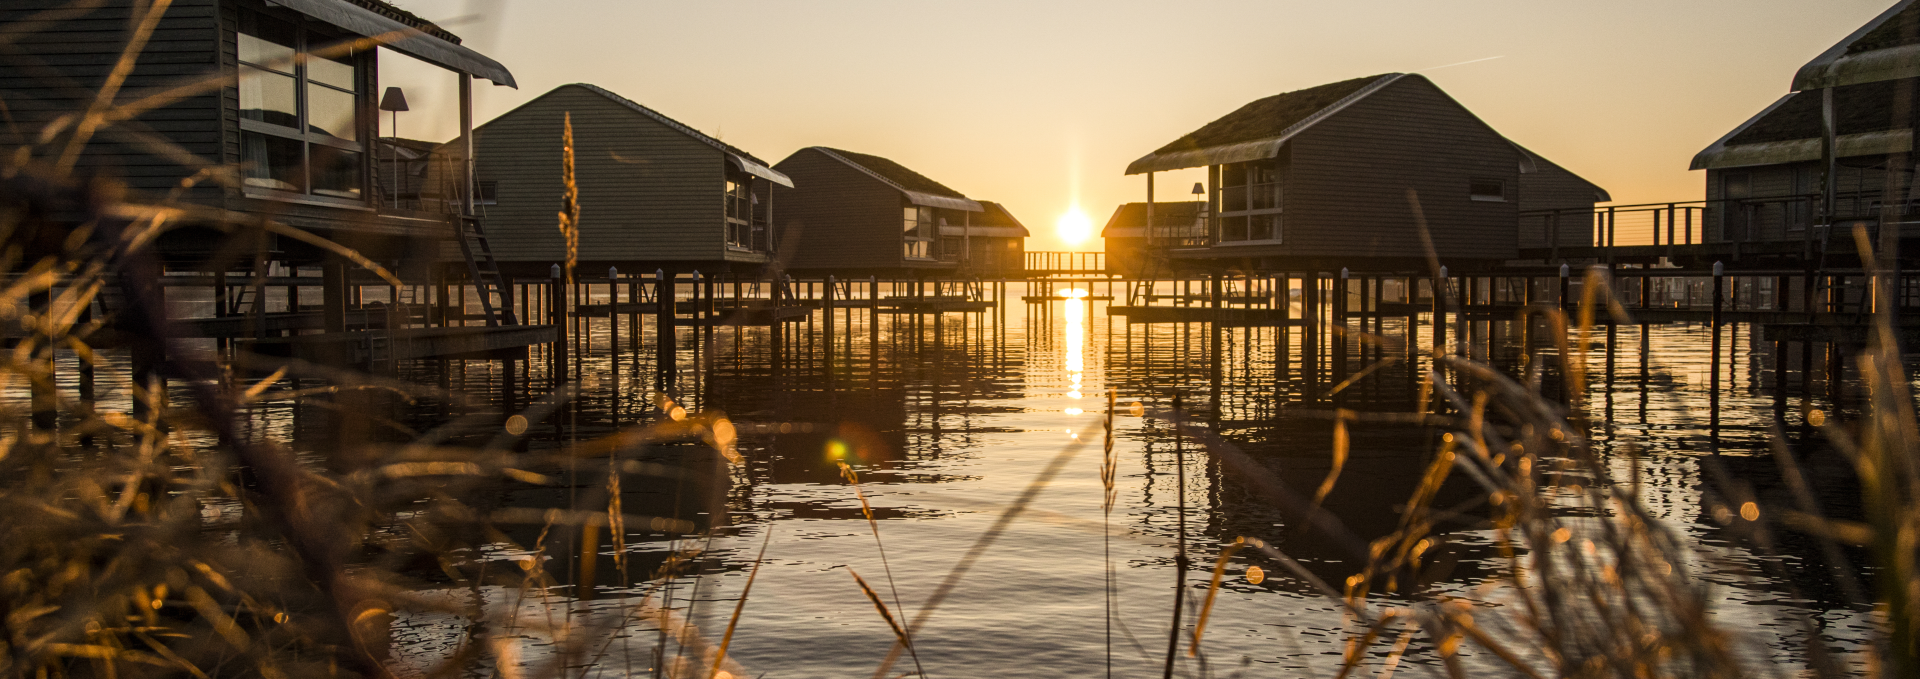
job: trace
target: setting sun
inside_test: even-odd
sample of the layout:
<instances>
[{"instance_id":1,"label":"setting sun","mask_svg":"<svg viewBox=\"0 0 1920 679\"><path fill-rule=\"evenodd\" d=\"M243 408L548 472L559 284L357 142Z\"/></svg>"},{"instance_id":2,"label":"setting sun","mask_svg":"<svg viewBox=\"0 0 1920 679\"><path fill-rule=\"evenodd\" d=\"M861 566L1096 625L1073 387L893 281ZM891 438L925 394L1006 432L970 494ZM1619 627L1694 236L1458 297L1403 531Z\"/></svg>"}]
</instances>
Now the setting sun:
<instances>
[{"instance_id":1,"label":"setting sun","mask_svg":"<svg viewBox=\"0 0 1920 679\"><path fill-rule=\"evenodd\" d=\"M1092 225L1090 220L1078 206L1074 206L1060 216L1056 223L1056 234L1061 241L1067 245L1072 246L1080 245L1092 236Z\"/></svg>"}]
</instances>

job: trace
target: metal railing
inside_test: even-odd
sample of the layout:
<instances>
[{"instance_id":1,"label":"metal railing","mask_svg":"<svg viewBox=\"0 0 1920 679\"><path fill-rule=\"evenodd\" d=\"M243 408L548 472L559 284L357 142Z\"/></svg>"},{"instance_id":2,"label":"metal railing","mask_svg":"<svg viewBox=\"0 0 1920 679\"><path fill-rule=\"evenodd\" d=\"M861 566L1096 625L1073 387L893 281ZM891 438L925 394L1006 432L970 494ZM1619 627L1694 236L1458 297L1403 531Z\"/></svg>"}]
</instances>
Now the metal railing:
<instances>
[{"instance_id":1,"label":"metal railing","mask_svg":"<svg viewBox=\"0 0 1920 679\"><path fill-rule=\"evenodd\" d=\"M1798 241L1821 236L1825 223L1867 220L1874 231L1885 207L1878 190L1837 194L1831 219L1820 215L1820 195L1797 195L1622 205L1588 208L1523 211L1520 215L1523 248L1650 245L1675 245ZM1920 201L1907 200L1893 206L1904 228L1920 210Z\"/></svg>"}]
</instances>

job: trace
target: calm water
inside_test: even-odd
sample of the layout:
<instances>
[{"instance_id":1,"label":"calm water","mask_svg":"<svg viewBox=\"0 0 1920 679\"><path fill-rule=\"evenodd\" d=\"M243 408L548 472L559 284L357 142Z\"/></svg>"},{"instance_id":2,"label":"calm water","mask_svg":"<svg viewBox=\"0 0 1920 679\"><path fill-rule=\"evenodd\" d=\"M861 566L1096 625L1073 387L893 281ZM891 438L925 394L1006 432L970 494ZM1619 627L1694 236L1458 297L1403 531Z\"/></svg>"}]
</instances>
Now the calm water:
<instances>
[{"instance_id":1,"label":"calm water","mask_svg":"<svg viewBox=\"0 0 1920 679\"><path fill-rule=\"evenodd\" d=\"M731 469L715 491L698 481L629 476L623 498L627 512L709 520L709 507L724 515L711 536L671 542L659 534L629 534L631 581L620 581L604 543L594 596L587 602L567 574L577 572L578 547L559 539L549 568L568 581L542 595L487 588L477 594L487 606L521 608L523 621L604 615L652 586L644 577L674 549L701 547L693 575L662 595L717 641L763 541L766 553L729 654L756 677L870 675L893 643L889 629L846 571L857 571L891 600L884 567L852 487L838 476L840 458L859 468L908 618L1049 462L1066 459L1058 474L979 559L917 636L926 671L939 676L1050 676L1105 671L1105 574L1111 566L1118 592L1112 654L1116 675L1156 677L1166 649L1181 501L1195 570L1186 580L1190 602L1205 592L1208 567L1222 544L1241 536L1264 538L1336 584L1358 566L1256 499L1237 479L1159 421L1127 413L1126 404L1180 405L1301 489L1316 487L1329 469L1332 404L1303 383L1298 330L1125 323L1098 300L1022 304L1017 283L1007 304L986 313L895 315L840 309L830 336L821 312L776 334L767 328L679 329L675 394L693 410L719 409L739 423L745 466ZM1858 513L1843 500L1855 494L1845 467L1810 438L1801 414L1806 407L1836 412L1827 383L1789 371L1786 398L1777 398L1773 349L1742 324L1725 327L1720 365L1710 364L1711 332L1701 324L1619 328L1610 351L1599 332L1589 354L1590 404L1612 424L1591 434L1608 456L1630 442L1649 452L1644 470L1649 506L1702 552L1696 567L1721 602L1714 613L1745 636L1748 657L1797 664L1801 616L1811 616L1826 637L1852 643L1867 637L1864 609L1848 606L1820 570L1816 548L1783 535L1774 578L1711 518L1708 477L1715 464L1774 502L1785 498L1765 442L1780 421L1834 515ZM1291 676L1335 668L1342 652L1340 612L1273 564L1240 556L1230 567L1207 631L1204 662L1181 657L1183 674ZM567 423L585 440L649 419L656 390L651 322L633 351L631 329L592 320L574 408L529 428L529 450L565 446ZM1356 426L1350 461L1326 505L1365 540L1391 531L1438 433L1411 426ZM500 363L422 364L408 368L406 377L461 393L460 403L425 399L394 407L397 421L419 431L447 425L454 441L483 441L499 433L506 400L517 410L550 391L542 353L504 389ZM1425 364L1399 363L1374 372L1344 392L1341 408L1408 411ZM1486 532L1460 529L1446 543L1457 563L1433 588L1467 595L1499 567ZM277 403L256 409L257 435L320 442L337 423L325 410ZM643 672L657 637L652 622L636 621L585 670L589 675ZM445 651L459 620L417 615L402 618L394 633L403 663ZM1118 498L1109 521L1102 512L1100 415L1110 388L1124 405L1113 432L1119 461ZM503 488L473 502L485 506L563 506L598 488L602 478L583 473L577 488ZM1523 352L1517 323L1472 323L1476 355L1517 371ZM1388 318L1378 327L1386 342L1348 359L1352 369L1407 352L1405 319ZM532 526L485 556L510 573L538 535ZM688 446L662 446L640 457L683 468L713 468ZM96 376L104 407L125 402L125 369L114 364ZM528 641L520 651L530 662L550 655L552 647ZM475 592L449 588L432 594L469 603ZM1254 563L1267 569L1265 582L1253 585L1243 575ZM1428 325L1417 325L1413 345L1430 346Z\"/></svg>"}]
</instances>

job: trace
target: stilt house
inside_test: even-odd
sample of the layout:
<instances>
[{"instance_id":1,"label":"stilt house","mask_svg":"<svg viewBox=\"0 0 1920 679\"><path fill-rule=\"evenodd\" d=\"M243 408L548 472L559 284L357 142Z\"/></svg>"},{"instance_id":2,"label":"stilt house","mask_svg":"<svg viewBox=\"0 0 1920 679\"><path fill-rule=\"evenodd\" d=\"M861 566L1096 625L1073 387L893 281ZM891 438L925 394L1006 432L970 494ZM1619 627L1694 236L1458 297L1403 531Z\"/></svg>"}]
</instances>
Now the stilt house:
<instances>
[{"instance_id":1,"label":"stilt house","mask_svg":"<svg viewBox=\"0 0 1920 679\"><path fill-rule=\"evenodd\" d=\"M965 226L945 225L940 228L942 241L940 251L943 260L961 262L962 270L969 270L975 275L991 278L1019 277L1024 275L1025 261L1024 241L1031 233L1001 203L978 201L983 208L983 213L969 215L970 222Z\"/></svg>"},{"instance_id":2,"label":"stilt house","mask_svg":"<svg viewBox=\"0 0 1920 679\"><path fill-rule=\"evenodd\" d=\"M796 187L775 191L781 210L778 223L789 268L884 273L957 272L964 257L945 257L943 249L964 249L971 220L985 212L986 207L956 191L886 158L823 147L802 148L774 166L776 170L792 177ZM963 229L947 241L942 230L956 227Z\"/></svg>"},{"instance_id":3,"label":"stilt house","mask_svg":"<svg viewBox=\"0 0 1920 679\"><path fill-rule=\"evenodd\" d=\"M0 22L11 34L9 48L0 51L0 100L4 100L10 124L0 127L0 146L34 146L41 130L63 117L86 110L133 39L145 39L120 88L120 103L213 77L216 87L179 89L184 95L104 127L87 139L77 159L78 172L116 178L137 195L177 194L185 201L219 211L211 214L270 220L317 233L381 262L429 261L441 243L456 237L466 208L458 195L433 204L405 200L397 208L385 193L375 159L378 46L457 72L461 83L461 111L471 111L470 82L475 77L513 87L514 77L497 62L460 45L459 38L429 22L378 0L179 0L166 7L150 35L137 35L136 26L151 4L122 0L75 4L66 0L14 0L0 5ZM229 238L223 231L200 227L191 211L158 242L169 267L200 268L224 266L209 260ZM265 247L269 261L292 266L326 263L341 275L347 263L299 240L270 234ZM458 144L454 163L471 156Z\"/></svg>"},{"instance_id":4,"label":"stilt house","mask_svg":"<svg viewBox=\"0 0 1920 679\"><path fill-rule=\"evenodd\" d=\"M1149 236L1147 226L1148 212L1146 203L1126 203L1117 208L1101 232L1109 272L1132 276L1142 276L1148 273L1146 252ZM1206 244L1208 231L1205 216L1206 201L1156 202L1151 216L1154 224L1152 241L1170 247L1198 247Z\"/></svg>"},{"instance_id":5,"label":"stilt house","mask_svg":"<svg viewBox=\"0 0 1920 679\"><path fill-rule=\"evenodd\" d=\"M1493 263L1516 258L1521 248L1557 239L1565 243L1592 244L1591 205L1610 199L1604 190L1509 141L1421 75L1393 73L1338 82L1259 99L1176 140L1130 164L1127 174L1147 174L1151 202L1152 172L1207 167L1207 232L1200 243L1151 241L1148 252L1245 268L1307 266L1400 268L1425 262L1427 241L1443 261ZM1523 211L1566 209L1572 216L1556 225L1547 220L1523 229Z\"/></svg>"},{"instance_id":6,"label":"stilt house","mask_svg":"<svg viewBox=\"0 0 1920 679\"><path fill-rule=\"evenodd\" d=\"M480 186L490 193L483 210L483 223L503 270L544 277L552 264L567 260L566 244L557 227L558 198L563 195L563 135L570 117L573 133L575 174L581 208L578 260L583 271L602 271L613 265L633 274L653 271L756 274L772 261L778 238L768 227L775 208L771 186L791 187L792 181L752 155L645 106L592 84L562 85L476 128Z\"/></svg>"},{"instance_id":7,"label":"stilt house","mask_svg":"<svg viewBox=\"0 0 1920 679\"><path fill-rule=\"evenodd\" d=\"M1920 118L1920 104L1901 106L1901 98L1920 103L1920 12L1914 0L1903 0L1811 60L1795 74L1789 92L1694 156L1690 169L1706 171L1707 225L1716 240L1744 241L1803 240L1809 228L1829 224L1878 226L1883 205L1892 202L1903 223L1914 221L1915 208L1912 190L1902 195L1886 195L1888 172L1894 162L1910 178L1915 169L1912 129Z\"/></svg>"}]
</instances>

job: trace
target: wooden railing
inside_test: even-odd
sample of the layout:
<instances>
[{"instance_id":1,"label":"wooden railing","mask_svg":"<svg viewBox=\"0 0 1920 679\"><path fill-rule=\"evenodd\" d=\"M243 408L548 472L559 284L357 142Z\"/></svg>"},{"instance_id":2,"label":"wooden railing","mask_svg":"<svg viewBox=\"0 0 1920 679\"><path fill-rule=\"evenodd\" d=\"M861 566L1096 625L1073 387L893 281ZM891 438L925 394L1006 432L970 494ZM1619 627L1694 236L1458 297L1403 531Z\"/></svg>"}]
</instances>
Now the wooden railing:
<instances>
[{"instance_id":1,"label":"wooden railing","mask_svg":"<svg viewBox=\"0 0 1920 679\"><path fill-rule=\"evenodd\" d=\"M1105 252L1032 251L1026 251L1026 272L1039 274L1084 272L1089 273L1106 273Z\"/></svg>"}]
</instances>

